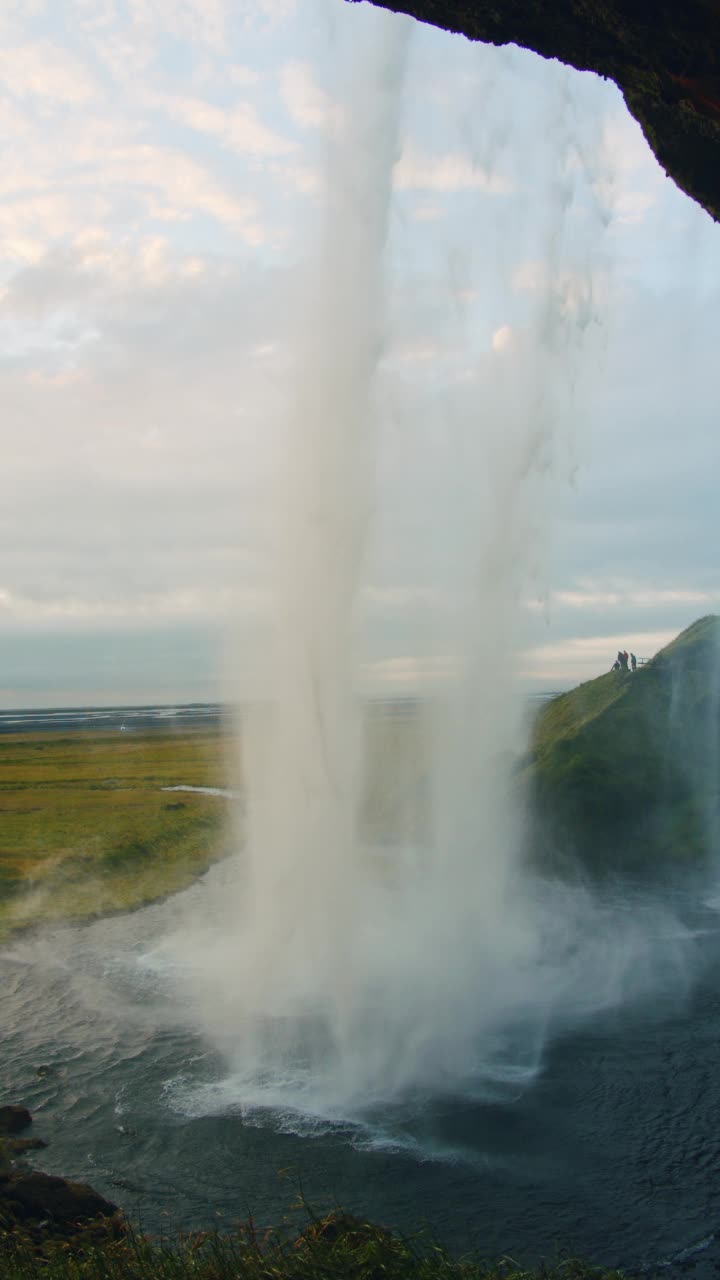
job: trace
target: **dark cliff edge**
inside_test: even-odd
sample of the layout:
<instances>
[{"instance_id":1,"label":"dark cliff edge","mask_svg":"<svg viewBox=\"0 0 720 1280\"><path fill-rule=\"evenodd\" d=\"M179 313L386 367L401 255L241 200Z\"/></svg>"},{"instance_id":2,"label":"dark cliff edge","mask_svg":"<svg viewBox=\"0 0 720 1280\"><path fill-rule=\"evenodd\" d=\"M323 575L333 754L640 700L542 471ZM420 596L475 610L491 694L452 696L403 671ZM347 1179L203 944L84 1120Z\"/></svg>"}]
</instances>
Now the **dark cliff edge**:
<instances>
[{"instance_id":1,"label":"dark cliff edge","mask_svg":"<svg viewBox=\"0 0 720 1280\"><path fill-rule=\"evenodd\" d=\"M720 221L720 3L716 0L686 0L682 5L666 0L651 5L640 0L607 0L593 5L584 0L557 0L551 5L534 0L426 0L372 0L376 4L477 41L499 45L514 43L582 70L588 70L615 81L661 165L678 186Z\"/></svg>"},{"instance_id":2,"label":"dark cliff edge","mask_svg":"<svg viewBox=\"0 0 720 1280\"><path fill-rule=\"evenodd\" d=\"M696 621L637 672L612 671L552 700L542 708L535 723L530 754L521 771L533 816L530 857L559 873L680 868L698 867L717 844L720 825L720 617L709 616Z\"/></svg>"}]
</instances>

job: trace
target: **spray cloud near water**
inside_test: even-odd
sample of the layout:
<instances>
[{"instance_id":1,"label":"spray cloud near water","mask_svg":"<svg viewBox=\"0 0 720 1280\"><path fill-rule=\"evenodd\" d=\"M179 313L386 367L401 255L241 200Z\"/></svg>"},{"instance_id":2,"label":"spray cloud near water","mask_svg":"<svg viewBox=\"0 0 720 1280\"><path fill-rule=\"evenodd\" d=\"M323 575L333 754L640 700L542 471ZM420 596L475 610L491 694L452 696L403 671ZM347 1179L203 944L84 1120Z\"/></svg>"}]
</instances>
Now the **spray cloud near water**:
<instances>
[{"instance_id":1,"label":"spray cloud near water","mask_svg":"<svg viewBox=\"0 0 720 1280\"><path fill-rule=\"evenodd\" d=\"M233 889L213 904L212 924L182 941L195 1018L231 1064L222 1100L347 1118L414 1091L486 1090L533 1076L547 1031L555 1022L622 999L630 983L651 981L655 916L648 927L599 911L582 891L544 884L522 864L523 823L513 786L512 761L521 739L516 659L523 640L523 593L538 570L555 479L566 471L567 432L580 403L571 393L594 349L593 277L584 263L603 227L596 209L573 205L583 149L566 122L573 105L567 77L550 91L554 138L542 151L547 172L529 149L523 156L541 250L522 325L491 328L479 346L459 289L449 293L438 381L415 386L401 358L403 334L394 331L392 288L401 289L388 264L394 205L403 181L402 118L411 24L376 13L343 69L345 92L329 131L324 230L298 321L284 465L279 470L272 644L268 646L269 705L245 720L243 752L248 816ZM438 677L413 689L421 697L403 710L367 711L368 672L382 668L372 630L372 601L393 597L391 566L403 560L403 535L387 514L405 502L415 576L406 593L421 603L405 638L418 672ZM497 213L497 238L470 246L467 268L490 307L494 289L507 288L507 212ZM489 125L505 108L486 100ZM415 761L403 774L403 753Z\"/></svg>"}]
</instances>

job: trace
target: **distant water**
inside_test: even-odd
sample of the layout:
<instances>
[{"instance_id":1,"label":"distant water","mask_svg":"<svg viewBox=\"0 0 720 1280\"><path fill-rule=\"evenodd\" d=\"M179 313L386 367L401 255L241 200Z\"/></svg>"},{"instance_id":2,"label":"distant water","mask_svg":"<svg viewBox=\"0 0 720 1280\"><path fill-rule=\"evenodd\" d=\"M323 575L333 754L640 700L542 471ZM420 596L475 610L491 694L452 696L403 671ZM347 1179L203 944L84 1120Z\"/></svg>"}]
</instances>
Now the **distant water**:
<instances>
[{"instance_id":1,"label":"distant water","mask_svg":"<svg viewBox=\"0 0 720 1280\"><path fill-rule=\"evenodd\" d=\"M0 710L0 733L43 732L73 729L100 729L130 731L152 728L178 729L187 726L206 725L210 727L219 725L228 714L228 709L217 703L192 703L190 704L154 705L143 706L45 708Z\"/></svg>"},{"instance_id":2,"label":"distant water","mask_svg":"<svg viewBox=\"0 0 720 1280\"><path fill-rule=\"evenodd\" d=\"M219 703L190 703L186 704L152 704L145 706L78 707L56 708L0 709L0 734L11 733L44 732L71 729L87 730L102 729L132 732L145 729L166 729L175 731L186 726L199 726L216 727L228 722L232 710L228 705ZM372 705L383 710L384 714L408 715L413 714L418 704L416 699L404 697L372 700ZM528 694L528 703L531 708L550 698L557 696L556 692Z\"/></svg>"}]
</instances>

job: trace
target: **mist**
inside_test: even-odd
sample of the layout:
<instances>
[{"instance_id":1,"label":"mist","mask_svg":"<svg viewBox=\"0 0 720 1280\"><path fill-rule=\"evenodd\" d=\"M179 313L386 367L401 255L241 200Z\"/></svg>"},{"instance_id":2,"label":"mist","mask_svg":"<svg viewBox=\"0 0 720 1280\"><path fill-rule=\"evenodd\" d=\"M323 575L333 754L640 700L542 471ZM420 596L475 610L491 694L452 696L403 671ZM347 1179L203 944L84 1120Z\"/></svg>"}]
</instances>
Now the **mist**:
<instances>
[{"instance_id":1,"label":"mist","mask_svg":"<svg viewBox=\"0 0 720 1280\"><path fill-rule=\"evenodd\" d=\"M412 28L404 21L377 14L359 41L334 47L341 99L327 123L325 165L315 250L287 304L295 324L282 421L268 424L280 443L266 498L276 529L268 559L269 610L257 675L258 705L241 717L244 806L237 816L238 856L201 913L169 944L189 1021L224 1055L228 1077L195 1105L269 1109L347 1121L427 1093L493 1097L533 1081L550 1037L601 1011L686 990L691 971L692 934L658 898L548 879L532 868L532 828L514 774L529 729L518 692L518 660L527 636L527 590L542 592L557 497L569 481L592 395L601 378L608 306L605 190L609 164L598 134L575 104L570 76L546 85L541 106L549 131L532 157L533 207L516 201L479 245L464 231L447 244L444 271L422 284L437 323L436 377L415 383L413 336L399 328L393 298L409 284L387 252L397 231L398 172ZM492 324L480 350L465 298L483 293L489 316L502 314L518 284L507 268L506 234L527 219L540 246L520 324ZM371 615L376 603L411 607L413 629L403 628L407 706L372 707L373 673L393 668L392 630L379 646ZM240 625L231 642L241 669L244 639Z\"/></svg>"}]
</instances>

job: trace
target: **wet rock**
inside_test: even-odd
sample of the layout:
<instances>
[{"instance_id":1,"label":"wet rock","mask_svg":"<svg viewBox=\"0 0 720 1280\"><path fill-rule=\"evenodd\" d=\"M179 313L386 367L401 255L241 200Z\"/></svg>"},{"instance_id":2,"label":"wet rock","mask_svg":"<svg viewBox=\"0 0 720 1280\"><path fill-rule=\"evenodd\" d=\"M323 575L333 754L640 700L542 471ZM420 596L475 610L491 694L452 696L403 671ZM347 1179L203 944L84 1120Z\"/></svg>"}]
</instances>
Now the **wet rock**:
<instances>
[{"instance_id":1,"label":"wet rock","mask_svg":"<svg viewBox=\"0 0 720 1280\"><path fill-rule=\"evenodd\" d=\"M9 1239L17 1234L23 1239L41 1244L50 1237L71 1239L81 1232L84 1238L101 1240L125 1234L126 1225L119 1210L87 1184L76 1182L30 1169L15 1167L13 1158L48 1145L40 1138L14 1136L32 1123L32 1117L26 1108L16 1105L0 1106L0 1236Z\"/></svg>"},{"instance_id":2,"label":"wet rock","mask_svg":"<svg viewBox=\"0 0 720 1280\"><path fill-rule=\"evenodd\" d=\"M12 1155L21 1155L26 1152L32 1150L39 1150L47 1147L47 1142L37 1136L30 1138L8 1138L3 1140L4 1147L5 1151Z\"/></svg>"},{"instance_id":3,"label":"wet rock","mask_svg":"<svg viewBox=\"0 0 720 1280\"><path fill-rule=\"evenodd\" d=\"M26 1108L18 1105L2 1105L0 1109L0 1137L9 1137L21 1132L32 1123L32 1116Z\"/></svg>"},{"instance_id":4,"label":"wet rock","mask_svg":"<svg viewBox=\"0 0 720 1280\"><path fill-rule=\"evenodd\" d=\"M118 1234L120 1227L117 1206L106 1200L89 1186L36 1171L12 1170L0 1174L0 1223L5 1229L42 1230L48 1234L70 1236L92 1224L100 1225L111 1234Z\"/></svg>"}]
</instances>

